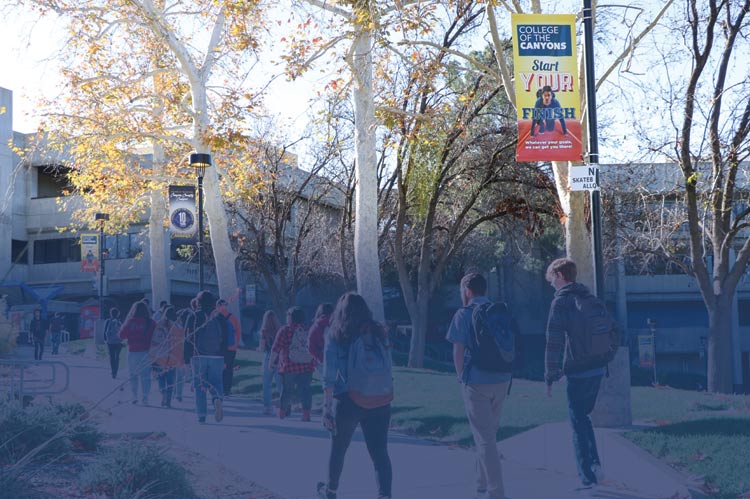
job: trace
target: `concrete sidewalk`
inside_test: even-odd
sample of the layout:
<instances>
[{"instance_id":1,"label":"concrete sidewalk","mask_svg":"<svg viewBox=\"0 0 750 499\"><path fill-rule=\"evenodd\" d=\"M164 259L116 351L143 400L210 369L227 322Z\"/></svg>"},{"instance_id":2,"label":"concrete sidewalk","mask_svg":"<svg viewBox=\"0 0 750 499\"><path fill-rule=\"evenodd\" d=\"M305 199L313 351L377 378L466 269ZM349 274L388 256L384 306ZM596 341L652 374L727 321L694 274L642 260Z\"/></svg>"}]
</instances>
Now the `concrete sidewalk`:
<instances>
[{"instance_id":1,"label":"concrete sidewalk","mask_svg":"<svg viewBox=\"0 0 750 499\"><path fill-rule=\"evenodd\" d=\"M330 437L315 417L311 423L301 423L297 414L285 420L263 415L261 404L242 397L230 397L226 400L224 421L216 424L209 414L208 423L200 426L194 413L194 400L187 384L182 402L173 401L173 409L158 408L160 397L156 383L152 383L151 406L132 405L126 369L117 380L112 380L105 362L80 356L61 355L54 360L64 360L71 369L71 395L91 403L99 403L101 428L107 433L164 432L169 438L221 464L229 470L240 473L286 499L316 499L315 484L325 479ZM613 430L597 430L597 438L608 485L594 490L582 489L575 470L571 434L567 422L544 425L498 443L503 456L504 476L507 499L572 499L586 497L613 499L662 499L690 498L685 477L631 444ZM470 450L433 443L393 432L388 443L394 474L394 498L415 499L470 499L474 497L474 454ZM348 452L339 491L340 499L371 499L375 497L374 474L361 433L357 433ZM117 387L124 383L123 392Z\"/></svg>"}]
</instances>

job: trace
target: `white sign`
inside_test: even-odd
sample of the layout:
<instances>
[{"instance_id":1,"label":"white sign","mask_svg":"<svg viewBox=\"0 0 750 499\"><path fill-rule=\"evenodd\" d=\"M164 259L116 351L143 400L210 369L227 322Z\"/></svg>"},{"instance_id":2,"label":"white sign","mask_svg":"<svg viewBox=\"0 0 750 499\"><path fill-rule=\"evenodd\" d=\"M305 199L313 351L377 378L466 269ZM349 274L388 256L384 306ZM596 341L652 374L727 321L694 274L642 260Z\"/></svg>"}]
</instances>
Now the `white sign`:
<instances>
[{"instance_id":1,"label":"white sign","mask_svg":"<svg viewBox=\"0 0 750 499\"><path fill-rule=\"evenodd\" d=\"M599 169L597 165L591 165L587 166L571 166L569 170L569 185L570 191L582 191L599 190L600 188L598 183L599 173Z\"/></svg>"}]
</instances>

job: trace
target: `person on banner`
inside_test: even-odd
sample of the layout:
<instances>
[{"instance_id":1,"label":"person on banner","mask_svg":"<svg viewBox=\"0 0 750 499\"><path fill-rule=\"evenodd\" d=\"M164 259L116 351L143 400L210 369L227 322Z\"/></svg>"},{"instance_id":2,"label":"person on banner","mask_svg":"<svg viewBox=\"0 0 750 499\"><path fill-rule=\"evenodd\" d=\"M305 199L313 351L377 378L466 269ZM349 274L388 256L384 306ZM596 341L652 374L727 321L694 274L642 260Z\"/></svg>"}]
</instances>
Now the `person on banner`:
<instances>
[{"instance_id":1,"label":"person on banner","mask_svg":"<svg viewBox=\"0 0 750 499\"><path fill-rule=\"evenodd\" d=\"M542 89L537 91L537 100L534 107L531 130L530 135L534 137L537 124L539 128L539 133L552 132L555 128L555 119L560 120L563 135L567 134L567 128L564 117L562 108L550 86L546 85Z\"/></svg>"}]
</instances>

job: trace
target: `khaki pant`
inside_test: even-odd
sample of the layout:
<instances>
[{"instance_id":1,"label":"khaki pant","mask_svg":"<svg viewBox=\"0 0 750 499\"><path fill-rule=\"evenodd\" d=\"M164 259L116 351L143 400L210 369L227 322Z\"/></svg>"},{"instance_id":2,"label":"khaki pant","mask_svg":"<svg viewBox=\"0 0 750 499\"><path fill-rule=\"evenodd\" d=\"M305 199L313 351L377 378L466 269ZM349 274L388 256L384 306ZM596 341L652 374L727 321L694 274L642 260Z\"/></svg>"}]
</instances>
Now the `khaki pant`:
<instances>
[{"instance_id":1,"label":"khaki pant","mask_svg":"<svg viewBox=\"0 0 750 499\"><path fill-rule=\"evenodd\" d=\"M477 451L477 459L478 477L477 490L487 489L490 499L505 499L500 454L497 448L496 435L499 428L502 407L508 388L508 382L497 384L462 385L462 393L467 415Z\"/></svg>"}]
</instances>

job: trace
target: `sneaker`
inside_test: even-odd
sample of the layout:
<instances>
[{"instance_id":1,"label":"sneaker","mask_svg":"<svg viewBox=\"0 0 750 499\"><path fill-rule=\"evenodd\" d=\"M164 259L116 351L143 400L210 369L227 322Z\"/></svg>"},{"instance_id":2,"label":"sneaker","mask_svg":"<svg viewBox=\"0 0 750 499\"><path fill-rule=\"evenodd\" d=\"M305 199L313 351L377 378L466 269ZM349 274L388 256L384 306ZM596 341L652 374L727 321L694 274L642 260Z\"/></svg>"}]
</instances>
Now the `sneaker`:
<instances>
[{"instance_id":1,"label":"sneaker","mask_svg":"<svg viewBox=\"0 0 750 499\"><path fill-rule=\"evenodd\" d=\"M596 479L596 483L600 483L604 482L605 478L606 480L605 475L599 464L596 464L592 465L591 470L594 475Z\"/></svg>"},{"instance_id":2,"label":"sneaker","mask_svg":"<svg viewBox=\"0 0 750 499\"><path fill-rule=\"evenodd\" d=\"M215 421L220 423L223 419L223 400L218 398L214 400L215 417Z\"/></svg>"},{"instance_id":3,"label":"sneaker","mask_svg":"<svg viewBox=\"0 0 750 499\"><path fill-rule=\"evenodd\" d=\"M133 399L131 403L134 404L138 404L138 399Z\"/></svg>"},{"instance_id":4,"label":"sneaker","mask_svg":"<svg viewBox=\"0 0 750 499\"><path fill-rule=\"evenodd\" d=\"M489 499L489 496L487 491L485 490L480 490L478 489L475 496L474 495L474 499Z\"/></svg>"},{"instance_id":5,"label":"sneaker","mask_svg":"<svg viewBox=\"0 0 750 499\"><path fill-rule=\"evenodd\" d=\"M206 420L206 417L204 416L198 418L198 422L201 424L205 424Z\"/></svg>"},{"instance_id":6,"label":"sneaker","mask_svg":"<svg viewBox=\"0 0 750 499\"><path fill-rule=\"evenodd\" d=\"M263 415L271 415L272 413L272 408L270 407L264 407L263 411Z\"/></svg>"},{"instance_id":7,"label":"sneaker","mask_svg":"<svg viewBox=\"0 0 750 499\"><path fill-rule=\"evenodd\" d=\"M301 421L304 422L310 422L311 420L310 411L308 410L303 410L303 415Z\"/></svg>"},{"instance_id":8,"label":"sneaker","mask_svg":"<svg viewBox=\"0 0 750 499\"><path fill-rule=\"evenodd\" d=\"M317 491L319 499L336 499L336 491L329 491L325 483L321 482L318 482L317 487Z\"/></svg>"}]
</instances>

